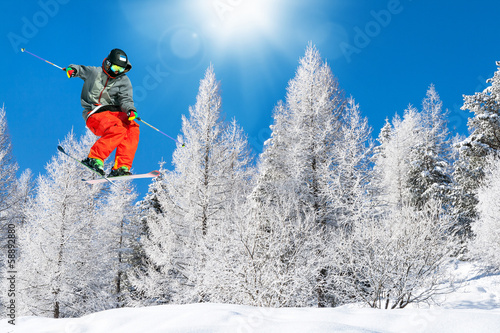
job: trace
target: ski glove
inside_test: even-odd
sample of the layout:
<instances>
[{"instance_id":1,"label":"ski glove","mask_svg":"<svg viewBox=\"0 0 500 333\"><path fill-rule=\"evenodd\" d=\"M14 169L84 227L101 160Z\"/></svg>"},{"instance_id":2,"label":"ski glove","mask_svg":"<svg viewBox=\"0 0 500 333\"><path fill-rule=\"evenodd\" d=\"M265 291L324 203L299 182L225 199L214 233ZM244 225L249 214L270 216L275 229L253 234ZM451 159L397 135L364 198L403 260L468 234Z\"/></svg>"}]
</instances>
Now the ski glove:
<instances>
[{"instance_id":1,"label":"ski glove","mask_svg":"<svg viewBox=\"0 0 500 333\"><path fill-rule=\"evenodd\" d=\"M76 69L71 67L66 67L68 68L63 68L63 70L65 70L68 77L69 78L74 77L76 75L77 71Z\"/></svg>"},{"instance_id":2,"label":"ski glove","mask_svg":"<svg viewBox=\"0 0 500 333\"><path fill-rule=\"evenodd\" d=\"M131 121L137 118L138 116L136 110L132 110L132 109L127 112L128 120Z\"/></svg>"}]
</instances>

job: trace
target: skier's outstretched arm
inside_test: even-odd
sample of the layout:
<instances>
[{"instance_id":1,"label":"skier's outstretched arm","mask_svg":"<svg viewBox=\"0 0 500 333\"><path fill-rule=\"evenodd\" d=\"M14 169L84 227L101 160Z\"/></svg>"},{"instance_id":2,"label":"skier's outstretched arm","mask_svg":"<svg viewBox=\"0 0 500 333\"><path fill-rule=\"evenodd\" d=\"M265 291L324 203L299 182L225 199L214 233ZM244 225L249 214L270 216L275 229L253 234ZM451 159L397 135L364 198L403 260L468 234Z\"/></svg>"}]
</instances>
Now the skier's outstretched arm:
<instances>
[{"instance_id":1,"label":"skier's outstretched arm","mask_svg":"<svg viewBox=\"0 0 500 333\"><path fill-rule=\"evenodd\" d=\"M88 66L72 64L65 68L64 68L69 78L74 77L78 77L84 80L86 80L91 72L96 70L99 67L92 66Z\"/></svg>"}]
</instances>

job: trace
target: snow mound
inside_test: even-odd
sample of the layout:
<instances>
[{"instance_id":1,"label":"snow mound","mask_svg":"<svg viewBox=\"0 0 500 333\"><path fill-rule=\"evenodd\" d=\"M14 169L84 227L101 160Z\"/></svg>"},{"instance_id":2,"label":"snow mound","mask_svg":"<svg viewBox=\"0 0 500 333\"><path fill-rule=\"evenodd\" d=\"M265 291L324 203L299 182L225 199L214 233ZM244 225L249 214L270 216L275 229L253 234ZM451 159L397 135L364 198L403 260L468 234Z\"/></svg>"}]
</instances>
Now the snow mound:
<instances>
[{"instance_id":1,"label":"snow mound","mask_svg":"<svg viewBox=\"0 0 500 333\"><path fill-rule=\"evenodd\" d=\"M263 332L303 333L308 332L466 332L500 332L500 310L462 309L427 309L385 310L354 308L346 306L332 309L302 308L274 309L218 304L191 304L189 305L168 305L143 308L126 308L109 310L74 319L57 319L30 317L23 317L17 320L16 330L4 320L0 325L0 332L45 333L105 333L174 332L178 333L191 332Z\"/></svg>"}]
</instances>

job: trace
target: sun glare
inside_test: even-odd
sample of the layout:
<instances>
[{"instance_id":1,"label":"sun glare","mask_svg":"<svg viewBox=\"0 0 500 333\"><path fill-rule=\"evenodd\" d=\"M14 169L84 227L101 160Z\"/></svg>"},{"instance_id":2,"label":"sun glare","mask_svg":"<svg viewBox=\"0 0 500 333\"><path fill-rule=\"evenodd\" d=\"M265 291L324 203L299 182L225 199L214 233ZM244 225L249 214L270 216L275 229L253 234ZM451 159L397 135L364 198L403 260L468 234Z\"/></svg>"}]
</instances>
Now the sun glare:
<instances>
[{"instance_id":1,"label":"sun glare","mask_svg":"<svg viewBox=\"0 0 500 333\"><path fill-rule=\"evenodd\" d=\"M219 0L209 1L203 0L205 5L204 16L208 19L207 30L209 30L211 37L221 42L226 42L244 39L253 39L266 36L270 36L273 32L274 25L277 20L276 15L277 15L276 6L278 0Z\"/></svg>"}]
</instances>

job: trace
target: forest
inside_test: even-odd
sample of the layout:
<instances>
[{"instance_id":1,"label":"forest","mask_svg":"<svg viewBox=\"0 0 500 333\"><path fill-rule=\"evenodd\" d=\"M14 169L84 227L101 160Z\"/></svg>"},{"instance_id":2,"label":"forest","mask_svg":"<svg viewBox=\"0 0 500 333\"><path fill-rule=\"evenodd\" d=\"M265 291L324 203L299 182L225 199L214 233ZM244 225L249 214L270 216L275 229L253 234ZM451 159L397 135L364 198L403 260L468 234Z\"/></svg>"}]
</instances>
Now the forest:
<instances>
[{"instance_id":1,"label":"forest","mask_svg":"<svg viewBox=\"0 0 500 333\"><path fill-rule=\"evenodd\" d=\"M152 181L144 198L139 198L132 181L90 186L81 181L89 172L60 152L47 162L45 174L34 178L29 170L20 173L12 152L5 108L0 109L0 276L2 282L0 304L5 310L10 301L8 276L15 270L15 296L18 315L71 318L111 308L207 302L272 307L334 307L357 302L373 308L398 309L413 303L430 302L434 297L453 290L455 280L446 267L455 260L480 261L493 270L500 269L500 65L484 91L465 96L462 110L470 112L467 137L449 132L446 111L434 85L430 84L420 106L409 105L374 134L353 95L348 97L315 46L308 45L293 78L288 83L285 99L275 104L271 134L258 157L251 150L245 133L236 120L223 121L220 87L213 66L208 67L200 83L197 99L183 120L179 143L173 154L171 167L159 162L161 174ZM81 138L70 132L60 144L73 156L84 156L96 138L89 130Z\"/></svg>"}]
</instances>

